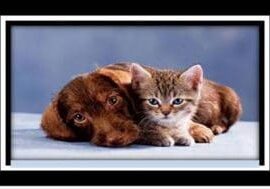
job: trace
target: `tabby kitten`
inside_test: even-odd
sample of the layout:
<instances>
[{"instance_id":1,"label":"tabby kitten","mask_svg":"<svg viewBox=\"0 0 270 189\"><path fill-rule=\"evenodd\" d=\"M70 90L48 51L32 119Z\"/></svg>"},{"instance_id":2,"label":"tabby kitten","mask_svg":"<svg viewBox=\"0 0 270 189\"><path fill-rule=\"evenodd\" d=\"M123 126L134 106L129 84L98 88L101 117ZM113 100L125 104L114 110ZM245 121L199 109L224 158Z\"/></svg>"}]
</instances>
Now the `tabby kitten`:
<instances>
[{"instance_id":1,"label":"tabby kitten","mask_svg":"<svg viewBox=\"0 0 270 189\"><path fill-rule=\"evenodd\" d=\"M132 77L131 86L134 93L133 96L136 108L136 119L140 128L140 137L136 143L160 146L184 145L188 146L193 144L194 140L189 131L190 127L193 123L191 120L197 109L200 97L203 79L203 71L200 65L196 65L191 67L182 73L177 71L165 70L162 71L156 70L151 73L139 65L134 63L131 66L131 73Z\"/></svg>"}]
</instances>

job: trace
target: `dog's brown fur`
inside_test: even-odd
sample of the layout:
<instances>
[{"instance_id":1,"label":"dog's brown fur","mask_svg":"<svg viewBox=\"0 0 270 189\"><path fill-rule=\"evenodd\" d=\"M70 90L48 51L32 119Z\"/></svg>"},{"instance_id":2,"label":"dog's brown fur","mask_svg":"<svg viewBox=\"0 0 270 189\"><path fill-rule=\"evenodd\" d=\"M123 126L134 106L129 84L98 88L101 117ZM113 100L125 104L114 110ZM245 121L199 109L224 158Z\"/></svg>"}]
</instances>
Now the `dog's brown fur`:
<instances>
[{"instance_id":1,"label":"dog's brown fur","mask_svg":"<svg viewBox=\"0 0 270 189\"><path fill-rule=\"evenodd\" d=\"M136 126L133 122L130 114L132 105L124 88L119 83L121 82L117 79L113 80L109 77L96 72L77 77L70 82L58 93L43 114L41 125L43 129L49 137L56 139L70 141L87 140L102 146L124 146L130 144L137 139L138 134L138 130ZM85 119L84 123L77 123L74 119L74 115L79 112L84 115ZM112 96L117 98L117 103L112 106L108 101Z\"/></svg>"},{"instance_id":2,"label":"dog's brown fur","mask_svg":"<svg viewBox=\"0 0 270 189\"><path fill-rule=\"evenodd\" d=\"M222 85L216 83L212 81L205 79L203 85L201 94L201 98L200 102L198 106L197 112L193 119L196 122L198 122L207 126L212 130L214 134L218 134L222 133L227 132L230 127L239 119L242 112L242 108L241 104L240 99L236 93L232 88Z\"/></svg>"}]
</instances>

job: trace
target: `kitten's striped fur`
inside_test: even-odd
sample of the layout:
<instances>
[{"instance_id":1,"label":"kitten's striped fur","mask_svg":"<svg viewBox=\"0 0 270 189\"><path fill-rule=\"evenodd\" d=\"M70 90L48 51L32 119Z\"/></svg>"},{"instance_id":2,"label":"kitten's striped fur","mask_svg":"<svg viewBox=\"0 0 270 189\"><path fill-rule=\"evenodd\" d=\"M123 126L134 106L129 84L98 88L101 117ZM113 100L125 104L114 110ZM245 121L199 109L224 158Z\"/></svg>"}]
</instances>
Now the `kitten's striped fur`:
<instances>
[{"instance_id":1,"label":"kitten's striped fur","mask_svg":"<svg viewBox=\"0 0 270 189\"><path fill-rule=\"evenodd\" d=\"M139 126L142 130L141 135L142 140L137 140L141 143L161 146L182 145L191 145L194 141L189 132L191 119L196 111L200 96L202 77L202 70L200 66L194 66L186 71L182 72L167 70L157 70L148 75L146 70L136 64L133 64L131 70L133 76L132 81L132 85L134 92L133 96L136 104L137 115L136 119L139 120ZM154 99L157 101L158 105L152 105L147 101ZM182 102L179 104L174 104L175 99Z\"/></svg>"}]
</instances>

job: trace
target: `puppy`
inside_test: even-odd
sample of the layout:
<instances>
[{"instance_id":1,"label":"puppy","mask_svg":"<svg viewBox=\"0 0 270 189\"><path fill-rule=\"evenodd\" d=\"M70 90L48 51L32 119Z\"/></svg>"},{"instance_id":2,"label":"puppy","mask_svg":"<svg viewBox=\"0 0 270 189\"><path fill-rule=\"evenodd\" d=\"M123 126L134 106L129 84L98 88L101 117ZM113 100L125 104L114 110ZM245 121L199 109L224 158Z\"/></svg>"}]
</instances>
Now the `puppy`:
<instances>
[{"instance_id":1,"label":"puppy","mask_svg":"<svg viewBox=\"0 0 270 189\"><path fill-rule=\"evenodd\" d=\"M71 141L90 141L96 145L105 146L125 146L130 144L138 138L138 130L131 117L132 105L126 89L122 87L121 82L125 81L125 78L109 76L105 74L102 74L97 71L92 73L82 75L77 77L68 83L54 98L51 103L46 109L43 114L41 122L41 126L47 135L49 137L60 140Z\"/></svg>"}]
</instances>

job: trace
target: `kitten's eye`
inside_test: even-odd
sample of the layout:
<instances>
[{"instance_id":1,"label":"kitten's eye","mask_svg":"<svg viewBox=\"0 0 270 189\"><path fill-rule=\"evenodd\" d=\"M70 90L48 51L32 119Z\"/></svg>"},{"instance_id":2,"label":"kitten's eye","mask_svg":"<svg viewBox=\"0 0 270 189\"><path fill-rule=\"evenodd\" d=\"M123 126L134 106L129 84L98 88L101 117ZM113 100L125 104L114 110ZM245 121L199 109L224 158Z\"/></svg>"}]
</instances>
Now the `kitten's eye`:
<instances>
[{"instance_id":1,"label":"kitten's eye","mask_svg":"<svg viewBox=\"0 0 270 189\"><path fill-rule=\"evenodd\" d=\"M75 122L80 123L82 123L86 121L86 119L84 115L80 113L76 113L73 118Z\"/></svg>"},{"instance_id":2,"label":"kitten's eye","mask_svg":"<svg viewBox=\"0 0 270 189\"><path fill-rule=\"evenodd\" d=\"M177 98L173 100L172 104L174 105L178 105L182 104L184 100L180 98Z\"/></svg>"},{"instance_id":3,"label":"kitten's eye","mask_svg":"<svg viewBox=\"0 0 270 189\"><path fill-rule=\"evenodd\" d=\"M151 99L148 99L149 104L155 106L159 105L159 104L158 100L154 98L149 98Z\"/></svg>"},{"instance_id":4,"label":"kitten's eye","mask_svg":"<svg viewBox=\"0 0 270 189\"><path fill-rule=\"evenodd\" d=\"M117 104L118 100L118 97L116 96L110 96L107 101L110 105L114 105Z\"/></svg>"}]
</instances>

